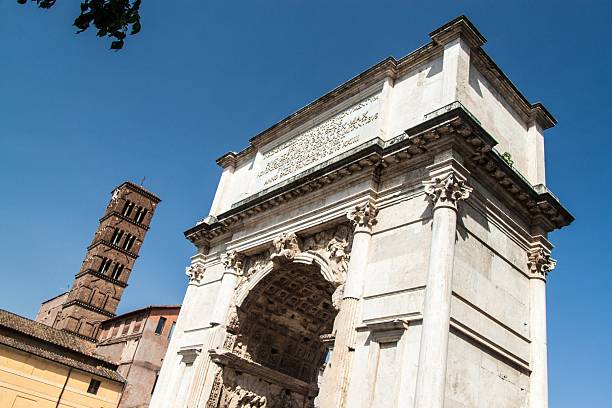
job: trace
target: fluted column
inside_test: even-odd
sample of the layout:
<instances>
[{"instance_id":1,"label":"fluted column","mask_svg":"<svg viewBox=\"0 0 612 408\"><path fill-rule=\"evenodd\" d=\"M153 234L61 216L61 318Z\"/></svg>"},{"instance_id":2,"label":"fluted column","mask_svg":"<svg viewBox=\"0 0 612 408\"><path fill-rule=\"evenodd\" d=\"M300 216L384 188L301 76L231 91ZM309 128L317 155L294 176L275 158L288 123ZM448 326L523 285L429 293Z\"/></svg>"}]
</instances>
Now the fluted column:
<instances>
[{"instance_id":1,"label":"fluted column","mask_svg":"<svg viewBox=\"0 0 612 408\"><path fill-rule=\"evenodd\" d=\"M237 281L242 269L242 255L234 251L229 251L222 256L221 260L224 266L224 270L212 315L210 321L211 326L218 326L211 329L206 340L205 349L206 352L216 346L221 339L223 332L222 327L231 304ZM187 401L186 408L193 408L204 407L205 401L201 401L207 380L211 360L207 352L198 358L196 369L189 393L189 397Z\"/></svg>"},{"instance_id":2,"label":"fluted column","mask_svg":"<svg viewBox=\"0 0 612 408\"><path fill-rule=\"evenodd\" d=\"M242 256L235 251L229 251L222 258L222 262L224 266L224 271L213 314L211 318L211 324L221 324L225 322L225 318L228 310L229 309L242 267Z\"/></svg>"},{"instance_id":3,"label":"fluted column","mask_svg":"<svg viewBox=\"0 0 612 408\"><path fill-rule=\"evenodd\" d=\"M452 171L443 177L438 177L426 184L425 190L432 201L434 206L433 211L432 232L428 274L426 284L421 340L415 402L415 408L442 408L444 404L445 387L450 319L450 312L457 215L457 202L468 198L472 190Z\"/></svg>"},{"instance_id":4,"label":"fluted column","mask_svg":"<svg viewBox=\"0 0 612 408\"><path fill-rule=\"evenodd\" d=\"M546 307L546 280L548 272L552 271L556 265L556 261L551 258L549 252L538 244L531 249L528 253L528 266L530 273L530 327L531 349L530 401L529 408L548 408L547 358L547 330Z\"/></svg>"},{"instance_id":5,"label":"fluted column","mask_svg":"<svg viewBox=\"0 0 612 408\"><path fill-rule=\"evenodd\" d=\"M360 308L360 303L363 292L371 235L371 230L376 221L375 218L378 212L371 202L366 202L365 204L356 206L346 215L355 227L351 252L342 299L335 326L336 330L333 353L321 390L321 408L333 408L344 407L349 384L349 377L354 351L356 336L356 329Z\"/></svg>"}]
</instances>

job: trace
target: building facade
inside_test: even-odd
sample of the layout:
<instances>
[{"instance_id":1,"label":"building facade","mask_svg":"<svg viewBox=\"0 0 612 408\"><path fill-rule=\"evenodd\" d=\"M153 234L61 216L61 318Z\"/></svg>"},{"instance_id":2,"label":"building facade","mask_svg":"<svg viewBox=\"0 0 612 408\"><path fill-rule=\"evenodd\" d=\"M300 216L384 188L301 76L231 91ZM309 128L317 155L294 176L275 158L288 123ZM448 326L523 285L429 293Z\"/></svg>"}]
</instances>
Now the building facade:
<instances>
[{"instance_id":1,"label":"building facade","mask_svg":"<svg viewBox=\"0 0 612 408\"><path fill-rule=\"evenodd\" d=\"M117 371L117 365L93 354L94 344L70 333L52 328L42 324L0 309L0 408L67 408L72 407L95 408L117 408L124 386L124 381Z\"/></svg>"},{"instance_id":2,"label":"building facade","mask_svg":"<svg viewBox=\"0 0 612 408\"><path fill-rule=\"evenodd\" d=\"M189 266L186 295L151 403L151 408L417 407L524 407L547 407L546 278L555 265L547 233L571 223L574 219L545 185L544 132L556 122L542 104L530 104L481 47L486 40L463 15L432 32L430 42L399 60L389 57L253 138L249 147L238 153L228 153L217 160L223 170L209 215L184 234L197 248Z\"/></svg>"},{"instance_id":3,"label":"building facade","mask_svg":"<svg viewBox=\"0 0 612 408\"><path fill-rule=\"evenodd\" d=\"M125 182L113 190L111 199L100 222L91 244L87 249L87 254L76 276L70 291L43 302L36 317L36 321L73 333L93 341L97 339L100 323L110 318L114 317L121 297L128 284L128 280L153 216L156 206L160 202L159 198L142 187L129 182Z\"/></svg>"},{"instance_id":4,"label":"building facade","mask_svg":"<svg viewBox=\"0 0 612 408\"><path fill-rule=\"evenodd\" d=\"M150 306L145 308L126 313L106 321L100 326L100 334L95 353L118 364L118 373L126 379L126 385L118 408L141 408L148 407L169 342L172 336L181 306Z\"/></svg>"}]
</instances>

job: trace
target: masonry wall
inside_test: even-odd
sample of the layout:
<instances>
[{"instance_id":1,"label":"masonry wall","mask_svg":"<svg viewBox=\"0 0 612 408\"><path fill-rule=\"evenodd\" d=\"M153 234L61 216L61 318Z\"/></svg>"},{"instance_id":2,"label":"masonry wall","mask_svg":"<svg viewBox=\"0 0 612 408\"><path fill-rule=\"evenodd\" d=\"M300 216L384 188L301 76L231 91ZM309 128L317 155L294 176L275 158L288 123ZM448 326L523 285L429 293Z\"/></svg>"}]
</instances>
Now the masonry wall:
<instances>
[{"instance_id":1,"label":"masonry wall","mask_svg":"<svg viewBox=\"0 0 612 408\"><path fill-rule=\"evenodd\" d=\"M52 327L61 311L63 303L65 302L68 296L68 292L63 294L48 300L48 301L42 303L40 308L36 316L35 320Z\"/></svg>"},{"instance_id":2,"label":"masonry wall","mask_svg":"<svg viewBox=\"0 0 612 408\"><path fill-rule=\"evenodd\" d=\"M219 286L219 280L223 270L222 265L212 267L205 280L199 285L189 285L184 299L181 306L181 312L177 318L173 336L170 340L164 357L154 393L151 400L151 405L164 406L170 405L179 407L182 400L186 398L187 389L185 389L190 372L193 368L192 364L188 365L184 362L180 353L182 349L191 347L202 348L206 341L211 328L210 321L216 299ZM198 310L198 313L190 313L183 310Z\"/></svg>"},{"instance_id":3,"label":"masonry wall","mask_svg":"<svg viewBox=\"0 0 612 408\"><path fill-rule=\"evenodd\" d=\"M443 81L444 60L441 54L415 66L407 73L396 79L389 96L388 115L389 124L386 133L386 140L402 134L406 130L422 122L426 115L444 106L442 85Z\"/></svg>"},{"instance_id":4,"label":"masonry wall","mask_svg":"<svg viewBox=\"0 0 612 408\"><path fill-rule=\"evenodd\" d=\"M72 408L76 406L88 408L116 408L124 385L99 377L29 354L4 346L0 345L0 407L15 408ZM86 392L92 378L100 380L101 385L96 395Z\"/></svg>"}]
</instances>

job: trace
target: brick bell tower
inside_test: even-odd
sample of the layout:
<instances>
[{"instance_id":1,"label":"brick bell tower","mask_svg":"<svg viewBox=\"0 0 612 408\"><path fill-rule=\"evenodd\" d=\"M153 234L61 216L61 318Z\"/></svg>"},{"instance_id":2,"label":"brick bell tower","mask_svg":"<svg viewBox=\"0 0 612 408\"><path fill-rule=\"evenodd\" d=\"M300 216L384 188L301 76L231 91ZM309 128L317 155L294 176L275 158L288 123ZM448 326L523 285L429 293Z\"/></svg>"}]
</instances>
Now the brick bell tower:
<instances>
[{"instance_id":1,"label":"brick bell tower","mask_svg":"<svg viewBox=\"0 0 612 408\"><path fill-rule=\"evenodd\" d=\"M125 182L112 191L112 196L90 245L87 249L87 254L70 290L43 303L36 318L41 323L76 334L90 340L96 341L100 323L114 316L148 229L157 204L162 200L142 187L130 182Z\"/></svg>"}]
</instances>

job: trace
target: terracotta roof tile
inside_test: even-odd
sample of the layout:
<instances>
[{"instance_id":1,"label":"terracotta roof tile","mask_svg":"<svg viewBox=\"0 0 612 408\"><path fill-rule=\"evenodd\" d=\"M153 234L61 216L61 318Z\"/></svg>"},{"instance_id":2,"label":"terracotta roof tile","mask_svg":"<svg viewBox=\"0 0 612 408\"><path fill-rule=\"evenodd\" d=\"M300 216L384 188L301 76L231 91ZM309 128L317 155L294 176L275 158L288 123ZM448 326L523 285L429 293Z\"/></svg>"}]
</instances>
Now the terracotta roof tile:
<instances>
[{"instance_id":1,"label":"terracotta roof tile","mask_svg":"<svg viewBox=\"0 0 612 408\"><path fill-rule=\"evenodd\" d=\"M80 338L70 333L59 330L9 312L0 308L0 344L65 365L105 378L120 382L124 382L123 378L116 372L117 366L113 363L99 356L93 354L95 347L94 343Z\"/></svg>"}]
</instances>

